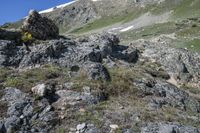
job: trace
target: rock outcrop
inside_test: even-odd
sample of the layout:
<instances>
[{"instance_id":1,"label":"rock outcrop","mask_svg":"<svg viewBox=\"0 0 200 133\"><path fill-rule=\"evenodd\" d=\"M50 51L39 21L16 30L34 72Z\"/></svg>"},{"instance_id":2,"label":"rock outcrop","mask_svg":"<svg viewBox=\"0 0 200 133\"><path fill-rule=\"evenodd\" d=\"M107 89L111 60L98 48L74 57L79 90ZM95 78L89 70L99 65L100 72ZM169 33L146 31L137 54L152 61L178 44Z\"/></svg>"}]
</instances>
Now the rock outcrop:
<instances>
[{"instance_id":1,"label":"rock outcrop","mask_svg":"<svg viewBox=\"0 0 200 133\"><path fill-rule=\"evenodd\" d=\"M45 64L46 63L55 63L59 65L64 66L72 67L77 65L81 67L88 61L99 63L101 63L105 58L110 57L116 59L122 60L129 63L134 63L138 61L139 51L133 48L130 48L126 46L119 45L119 38L115 35L103 34L101 35L94 35L90 36L86 42L60 39L61 40L51 40L44 44L43 43L28 47L32 51L28 51L22 46L16 47L15 43L8 41L0 41L0 46L3 48L6 46L9 46L5 49L1 49L5 51L1 53L0 52L0 56L2 56L2 62L0 66L6 66L25 67ZM8 57L5 55L9 55Z\"/></svg>"},{"instance_id":2,"label":"rock outcrop","mask_svg":"<svg viewBox=\"0 0 200 133\"><path fill-rule=\"evenodd\" d=\"M188 126L183 126L178 124L168 123L149 123L146 127L142 128L142 129L141 133L199 133L200 131L200 129Z\"/></svg>"},{"instance_id":3,"label":"rock outcrop","mask_svg":"<svg viewBox=\"0 0 200 133\"><path fill-rule=\"evenodd\" d=\"M8 40L0 40L0 65L2 69L0 88L0 104L4 110L0 110L3 115L0 115L0 132L10 132L14 131L25 132L60 132L65 131L69 132L98 133L104 132L106 133L115 132L119 130L125 133L139 132L138 129L143 133L184 132L198 133L199 115L200 110L199 93L198 89L190 91L185 89L177 83L177 85L170 83L168 80L176 75L181 83L195 83L198 88L199 84L199 54L189 52L189 51L157 44L144 42L140 45L133 45L129 46L120 44L118 35L104 33L102 34L96 34L86 37L74 39L70 38L66 39L58 39L42 41L37 44L29 46L30 51L28 51L22 46L18 46L15 42ZM11 70L4 73L5 67L15 68L13 74ZM45 70L44 75L39 73ZM184 78L190 75L192 78Z\"/></svg>"},{"instance_id":4,"label":"rock outcrop","mask_svg":"<svg viewBox=\"0 0 200 133\"><path fill-rule=\"evenodd\" d=\"M193 53L190 51L183 49L179 48L175 48L168 46L164 44L157 43L149 41L150 42L145 43L146 48L145 49L143 53L143 56L149 58L150 58L163 65L170 75L173 77L179 82L185 83L189 82L193 82L195 84L200 84L200 55L197 53Z\"/></svg>"},{"instance_id":5,"label":"rock outcrop","mask_svg":"<svg viewBox=\"0 0 200 133\"><path fill-rule=\"evenodd\" d=\"M23 32L27 32L31 34L34 38L43 40L57 38L59 34L59 30L57 26L55 25L53 21L45 17L42 17L37 11L33 10L32 9L29 13L29 15L24 22L24 23L21 29L22 29Z\"/></svg>"}]
</instances>

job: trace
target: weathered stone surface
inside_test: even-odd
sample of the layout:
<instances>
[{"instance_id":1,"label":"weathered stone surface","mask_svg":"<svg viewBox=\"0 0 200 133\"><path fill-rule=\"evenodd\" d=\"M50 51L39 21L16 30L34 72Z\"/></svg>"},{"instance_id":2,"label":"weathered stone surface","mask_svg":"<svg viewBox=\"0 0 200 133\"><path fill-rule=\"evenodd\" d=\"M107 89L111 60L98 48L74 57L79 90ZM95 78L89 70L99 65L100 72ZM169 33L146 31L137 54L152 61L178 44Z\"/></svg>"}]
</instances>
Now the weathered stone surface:
<instances>
[{"instance_id":1,"label":"weathered stone surface","mask_svg":"<svg viewBox=\"0 0 200 133\"><path fill-rule=\"evenodd\" d=\"M42 97L43 95L44 97L47 93L47 89L45 85L46 84L38 84L38 85L32 88L31 91L35 94Z\"/></svg>"},{"instance_id":2,"label":"weathered stone surface","mask_svg":"<svg viewBox=\"0 0 200 133\"><path fill-rule=\"evenodd\" d=\"M14 42L6 40L0 40L0 66L14 66L18 64L19 64L19 63L21 60L23 56L23 54L17 54L19 53L23 53L23 51L19 48L18 48Z\"/></svg>"},{"instance_id":3,"label":"weathered stone surface","mask_svg":"<svg viewBox=\"0 0 200 133\"><path fill-rule=\"evenodd\" d=\"M181 132L185 131L194 133L199 130L193 127L176 124L168 124L159 123L147 124L148 121L157 121L150 116L156 110L158 113L155 119L162 118L164 122L170 119L162 113L172 109L173 116L176 115L175 120L181 122L186 120L195 122L190 125L198 123L198 114L200 111L200 104L197 96L199 91L195 90L196 95L188 90L183 90L180 86L169 83L169 79L175 74L181 76L180 80L186 79L187 81L198 83L198 66L194 64L199 58L197 54L186 52L173 48L177 55L170 53L165 46L150 45L138 46L139 47L119 45L119 38L114 35L102 34L104 35L94 35L90 36L84 40L78 40L66 39L42 41L39 44L30 46L31 51L28 52L21 47L10 41L0 40L0 54L1 58L0 65L6 67L10 66L18 68L23 68L39 66L46 64L54 64L61 66L68 67L67 73L69 78L58 77L44 82L46 84L40 84L32 89L33 93L27 94L16 88L0 88L0 96L3 96L0 102L3 101L8 105L7 114L0 125L0 129L5 127L5 130L11 132L13 130L21 132L58 132L57 128L63 132L62 126L66 129L66 133L72 127L74 128L73 132L97 133L104 132L106 133L112 131L114 132L119 130L125 133L132 133L137 125L136 130L142 128L143 133L160 132ZM120 66L119 73L113 74L111 76L118 76L119 84L113 82L106 67L111 68ZM85 80L92 83L82 82L75 78L83 73L87 75L90 80ZM57 85L47 85L52 80L59 84ZM76 124L85 123L84 127L80 124L76 131ZM191 81L186 78L190 75L194 76ZM97 82L93 80L103 80L109 82ZM125 71L130 68L130 74ZM180 61L176 56L181 55ZM155 49L159 50L160 47L162 52L154 50ZM120 123L127 126L123 128ZM193 62L193 65L187 65ZM182 57L186 58L187 62ZM175 62L170 60L177 60Z\"/></svg>"},{"instance_id":4,"label":"weathered stone surface","mask_svg":"<svg viewBox=\"0 0 200 133\"><path fill-rule=\"evenodd\" d=\"M100 79L108 81L111 80L108 70L100 63L94 63L91 62L87 63L84 67L88 76L89 79L98 80L102 80Z\"/></svg>"},{"instance_id":5,"label":"weathered stone surface","mask_svg":"<svg viewBox=\"0 0 200 133\"><path fill-rule=\"evenodd\" d=\"M148 79L144 79L143 77L143 80L139 80L135 82L136 86L138 86L143 92L143 93L148 95L152 95L152 100L150 100L153 106L157 108L161 108L162 106L167 105L182 109L183 110L191 110L194 112L199 112L200 110L200 103L195 99L191 97L190 97L188 93L184 91L169 83L157 80Z\"/></svg>"},{"instance_id":6,"label":"weathered stone surface","mask_svg":"<svg viewBox=\"0 0 200 133\"><path fill-rule=\"evenodd\" d=\"M25 132L30 132L31 130L47 132L47 131L53 127L51 126L55 124L56 116L55 112L52 111L52 109L47 100L45 102L41 100L38 104L38 105L34 103L34 99L29 96L28 94L24 93L19 90L15 88L6 88L5 90L5 94L1 100L2 101L7 102L8 105L7 116L3 122L4 127L6 132L14 132L18 131ZM34 122L38 121L37 122L37 123Z\"/></svg>"},{"instance_id":7,"label":"weathered stone surface","mask_svg":"<svg viewBox=\"0 0 200 133\"><path fill-rule=\"evenodd\" d=\"M48 39L57 38L59 34L59 30L57 26L53 23L53 21L45 17L42 17L37 11L33 10L32 9L29 13L29 15L24 22L24 23L21 29L22 29L23 32L27 32L31 34L34 38L39 39L45 40Z\"/></svg>"},{"instance_id":8,"label":"weathered stone surface","mask_svg":"<svg viewBox=\"0 0 200 133\"><path fill-rule=\"evenodd\" d=\"M192 82L196 84L200 84L200 55L197 53L193 53L187 50L183 49L173 48L169 46L167 46L163 44L149 42L145 44L145 49L143 55L145 57L151 58L152 59L158 62L164 66L171 76L175 77L177 81L188 83L186 82Z\"/></svg>"},{"instance_id":9,"label":"weathered stone surface","mask_svg":"<svg viewBox=\"0 0 200 133\"><path fill-rule=\"evenodd\" d=\"M178 124L168 123L150 123L145 127L143 127L141 133L178 133L176 132L181 133L199 133L200 131L200 129L189 126L183 126Z\"/></svg>"},{"instance_id":10,"label":"weathered stone surface","mask_svg":"<svg viewBox=\"0 0 200 133\"><path fill-rule=\"evenodd\" d=\"M0 53L0 56L2 56L0 64L2 66L11 66L23 68L24 67L33 67L39 65L50 63L54 63L63 66L71 67L76 66L81 67L87 62L96 62L101 63L104 59L108 58L112 58L113 61L118 60L122 60L128 63L136 63L138 59L138 50L124 46L118 45L120 39L115 35L104 34L102 35L94 35L89 37L88 42L76 42L72 40L68 39L63 40L65 39L47 41L45 44L43 43L31 46L29 46L30 51L26 51L22 46L17 46L13 43L9 41L1 41L0 46L2 46L2 53Z\"/></svg>"}]
</instances>

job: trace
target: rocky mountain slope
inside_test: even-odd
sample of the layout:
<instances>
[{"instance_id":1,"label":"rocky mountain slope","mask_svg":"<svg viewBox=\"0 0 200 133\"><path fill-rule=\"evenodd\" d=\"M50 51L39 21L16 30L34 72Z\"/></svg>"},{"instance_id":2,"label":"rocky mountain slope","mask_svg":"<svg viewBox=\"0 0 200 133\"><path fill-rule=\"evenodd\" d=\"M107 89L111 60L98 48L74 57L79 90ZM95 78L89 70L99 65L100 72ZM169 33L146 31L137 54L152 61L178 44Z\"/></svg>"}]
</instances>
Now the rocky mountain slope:
<instances>
[{"instance_id":1,"label":"rocky mountain slope","mask_svg":"<svg viewBox=\"0 0 200 133\"><path fill-rule=\"evenodd\" d=\"M79 0L66 5L46 10L40 14L35 11L31 11L25 19L16 23L3 25L0 30L0 133L33 133L37 132L52 133L200 133L200 127L200 43L199 39L200 35L200 31L199 0L102 0Z\"/></svg>"}]
</instances>

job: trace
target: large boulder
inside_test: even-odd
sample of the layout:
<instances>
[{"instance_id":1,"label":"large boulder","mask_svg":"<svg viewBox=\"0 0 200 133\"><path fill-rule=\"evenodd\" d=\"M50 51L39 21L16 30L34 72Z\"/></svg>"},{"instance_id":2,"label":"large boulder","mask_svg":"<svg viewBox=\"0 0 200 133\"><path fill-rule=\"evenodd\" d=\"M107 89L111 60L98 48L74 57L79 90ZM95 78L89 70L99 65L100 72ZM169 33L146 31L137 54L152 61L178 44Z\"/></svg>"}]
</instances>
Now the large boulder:
<instances>
[{"instance_id":1,"label":"large boulder","mask_svg":"<svg viewBox=\"0 0 200 133\"><path fill-rule=\"evenodd\" d=\"M59 30L57 26L55 25L53 21L45 17L42 17L37 11L33 10L32 9L29 13L29 15L24 22L24 23L21 29L22 29L23 32L27 32L31 34L34 38L44 40L48 39L57 38L59 34Z\"/></svg>"}]
</instances>

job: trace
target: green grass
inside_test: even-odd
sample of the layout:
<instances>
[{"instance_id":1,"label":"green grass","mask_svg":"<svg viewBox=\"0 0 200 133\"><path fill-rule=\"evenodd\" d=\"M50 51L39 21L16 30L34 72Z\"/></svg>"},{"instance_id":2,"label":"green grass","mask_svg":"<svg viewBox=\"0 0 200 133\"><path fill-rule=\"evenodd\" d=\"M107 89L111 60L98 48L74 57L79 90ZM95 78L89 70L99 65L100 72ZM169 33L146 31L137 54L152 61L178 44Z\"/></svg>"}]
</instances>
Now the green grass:
<instances>
[{"instance_id":1,"label":"green grass","mask_svg":"<svg viewBox=\"0 0 200 133\"><path fill-rule=\"evenodd\" d=\"M194 87L190 85L186 84L184 85L182 85L181 88L182 88L189 91L191 93L195 94L200 95L200 87Z\"/></svg>"},{"instance_id":2,"label":"green grass","mask_svg":"<svg viewBox=\"0 0 200 133\"><path fill-rule=\"evenodd\" d=\"M108 69L111 77L111 81L95 80L92 81L88 79L86 73L82 72L79 77L76 77L70 80L73 82L74 82L73 88L77 90L81 90L83 86L88 86L92 88L95 88L96 90L95 94L101 93L108 94L114 96L118 96L123 95L127 93L132 94L136 94L138 90L136 88L132 83L132 81L133 79L138 77L141 74L135 73L133 69L123 68L116 68L112 69Z\"/></svg>"},{"instance_id":3,"label":"green grass","mask_svg":"<svg viewBox=\"0 0 200 133\"><path fill-rule=\"evenodd\" d=\"M82 27L77 28L71 31L70 33L75 34L79 34L87 32L105 27L118 23L125 23L130 21L134 19L135 18L140 17L138 16L144 12L144 11L139 9L137 10L136 10L124 13L117 16L109 16L103 17L92 22L87 24Z\"/></svg>"},{"instance_id":4,"label":"green grass","mask_svg":"<svg viewBox=\"0 0 200 133\"><path fill-rule=\"evenodd\" d=\"M23 20L21 20L11 23L5 23L4 25L0 26L1 28L10 29L17 29L21 27L23 23Z\"/></svg>"},{"instance_id":5,"label":"green grass","mask_svg":"<svg viewBox=\"0 0 200 133\"><path fill-rule=\"evenodd\" d=\"M132 40L144 38L148 38L162 34L168 34L172 33L176 31L176 26L174 22L168 22L166 23L156 24L149 26L144 27L133 31L129 31L121 33L120 35L123 40Z\"/></svg>"},{"instance_id":6,"label":"green grass","mask_svg":"<svg viewBox=\"0 0 200 133\"><path fill-rule=\"evenodd\" d=\"M177 43L176 46L180 48L186 48L192 51L194 51L200 53L200 39L194 39L190 40L187 40L183 41L183 40Z\"/></svg>"},{"instance_id":7,"label":"green grass","mask_svg":"<svg viewBox=\"0 0 200 133\"><path fill-rule=\"evenodd\" d=\"M198 0L183 0L181 3L174 8L173 17L175 19L191 18L192 17L200 17L200 1Z\"/></svg>"},{"instance_id":8,"label":"green grass","mask_svg":"<svg viewBox=\"0 0 200 133\"><path fill-rule=\"evenodd\" d=\"M121 22L123 19L119 17L115 16L117 17L112 17L108 18L108 17L98 19L90 23L89 23L82 27L75 29L72 31L71 32L71 33L75 33L78 34L86 32L97 29L105 27L111 25L115 23Z\"/></svg>"},{"instance_id":9,"label":"green grass","mask_svg":"<svg viewBox=\"0 0 200 133\"><path fill-rule=\"evenodd\" d=\"M68 79L67 74L67 70L64 68L60 68L55 66L47 65L40 68L36 68L24 71L23 71L19 73L15 71L12 72L14 73L9 73L9 71L6 72L7 75L5 75L5 72L1 74L0 75L0 76L2 79L5 87L16 87L25 91L25 92L29 92L32 87L39 83L44 83L52 80L56 80L59 82L65 81Z\"/></svg>"},{"instance_id":10,"label":"green grass","mask_svg":"<svg viewBox=\"0 0 200 133\"><path fill-rule=\"evenodd\" d=\"M200 17L200 1L198 0L184 0L178 3L173 0L169 0L159 4L155 5L148 5L144 8L140 8L136 7L134 9L130 9L130 11L126 11L126 12L121 14L117 16L103 17L94 21L94 22L89 23L84 26L73 30L73 31L70 32L74 34L79 34L102 28L108 26L118 23L122 23L122 24L130 21L133 20L143 14L147 12L151 12L152 14L157 15L167 12L174 10L173 11L172 16L172 20L191 18L196 17ZM167 31L167 26L166 29ZM148 30L147 33L148 35Z\"/></svg>"},{"instance_id":11,"label":"green grass","mask_svg":"<svg viewBox=\"0 0 200 133\"><path fill-rule=\"evenodd\" d=\"M195 24L192 24L183 29L177 32L177 36L182 37L192 38L193 37L200 37L200 23L199 25Z\"/></svg>"}]
</instances>

